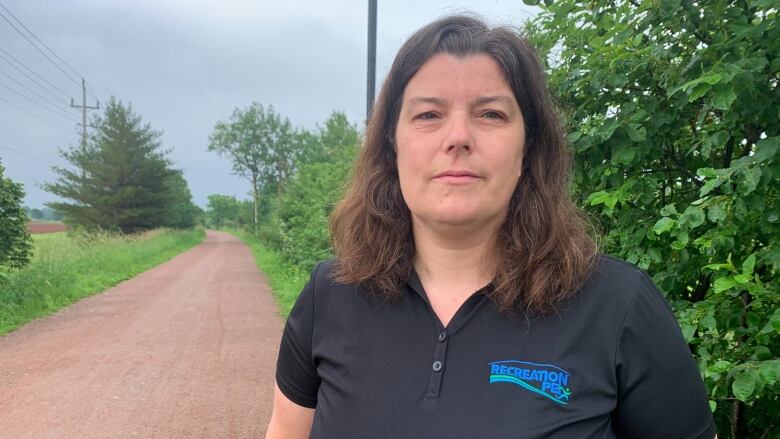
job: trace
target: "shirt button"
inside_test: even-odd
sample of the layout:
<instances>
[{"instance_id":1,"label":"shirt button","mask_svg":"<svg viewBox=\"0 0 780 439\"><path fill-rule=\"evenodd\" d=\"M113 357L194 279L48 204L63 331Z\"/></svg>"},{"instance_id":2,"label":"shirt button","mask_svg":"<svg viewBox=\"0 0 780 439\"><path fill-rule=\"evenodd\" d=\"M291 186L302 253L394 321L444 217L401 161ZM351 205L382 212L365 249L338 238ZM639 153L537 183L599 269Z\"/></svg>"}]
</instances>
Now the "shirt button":
<instances>
[{"instance_id":1,"label":"shirt button","mask_svg":"<svg viewBox=\"0 0 780 439\"><path fill-rule=\"evenodd\" d=\"M442 362L437 360L432 365L432 367L433 371L438 372L442 369Z\"/></svg>"},{"instance_id":2,"label":"shirt button","mask_svg":"<svg viewBox=\"0 0 780 439\"><path fill-rule=\"evenodd\" d=\"M439 342L443 342L446 340L447 336L447 335L446 331L442 331L438 336L438 338Z\"/></svg>"}]
</instances>

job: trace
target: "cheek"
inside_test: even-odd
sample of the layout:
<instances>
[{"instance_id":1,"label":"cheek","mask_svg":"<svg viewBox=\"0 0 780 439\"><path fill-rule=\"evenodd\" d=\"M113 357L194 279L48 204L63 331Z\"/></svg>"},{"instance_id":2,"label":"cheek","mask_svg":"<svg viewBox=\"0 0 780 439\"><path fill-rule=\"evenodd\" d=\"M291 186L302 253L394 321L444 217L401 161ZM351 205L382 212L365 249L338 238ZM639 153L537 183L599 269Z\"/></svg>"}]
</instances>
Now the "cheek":
<instances>
[{"instance_id":1,"label":"cheek","mask_svg":"<svg viewBox=\"0 0 780 439\"><path fill-rule=\"evenodd\" d=\"M418 145L405 143L403 146L397 146L396 153L396 164L399 175L402 185L405 181L410 182L423 176L425 170L423 165L427 162L425 149Z\"/></svg>"},{"instance_id":2,"label":"cheek","mask_svg":"<svg viewBox=\"0 0 780 439\"><path fill-rule=\"evenodd\" d=\"M413 156L411 156L408 150L402 148L398 148L396 156L396 162L400 186L404 199L408 198L410 194L414 194L416 192L412 189L415 185L414 177L419 172L415 167L415 161Z\"/></svg>"}]
</instances>

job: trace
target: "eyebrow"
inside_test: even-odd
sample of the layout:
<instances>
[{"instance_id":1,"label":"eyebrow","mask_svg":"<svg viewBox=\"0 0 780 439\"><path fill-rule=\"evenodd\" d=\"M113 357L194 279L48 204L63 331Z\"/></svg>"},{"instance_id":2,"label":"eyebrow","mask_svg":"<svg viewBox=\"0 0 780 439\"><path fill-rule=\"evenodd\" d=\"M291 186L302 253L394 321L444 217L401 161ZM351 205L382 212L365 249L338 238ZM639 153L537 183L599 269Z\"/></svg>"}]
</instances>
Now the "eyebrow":
<instances>
[{"instance_id":1,"label":"eyebrow","mask_svg":"<svg viewBox=\"0 0 780 439\"><path fill-rule=\"evenodd\" d=\"M515 101L510 97L505 95L498 95L496 96L485 96L477 98L474 102L474 105L479 106L495 102L501 102L510 105Z\"/></svg>"},{"instance_id":2,"label":"eyebrow","mask_svg":"<svg viewBox=\"0 0 780 439\"><path fill-rule=\"evenodd\" d=\"M447 103L446 99L434 97L414 97L409 99L409 106L418 104L427 103L438 105L443 105Z\"/></svg>"},{"instance_id":3,"label":"eyebrow","mask_svg":"<svg viewBox=\"0 0 780 439\"><path fill-rule=\"evenodd\" d=\"M497 95L495 96L481 96L473 101L473 105L479 106L495 102L500 102L511 105L514 101L511 97L504 95ZM437 105L444 105L448 102L446 99L435 97L414 97L409 99L409 106L427 103Z\"/></svg>"}]
</instances>

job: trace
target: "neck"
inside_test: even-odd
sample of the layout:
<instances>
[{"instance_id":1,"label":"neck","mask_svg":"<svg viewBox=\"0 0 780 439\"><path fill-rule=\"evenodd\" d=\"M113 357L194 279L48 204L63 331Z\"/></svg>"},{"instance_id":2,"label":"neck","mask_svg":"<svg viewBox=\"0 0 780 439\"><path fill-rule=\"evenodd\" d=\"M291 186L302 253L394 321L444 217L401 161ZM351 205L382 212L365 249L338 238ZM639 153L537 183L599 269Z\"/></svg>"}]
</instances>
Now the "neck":
<instances>
[{"instance_id":1,"label":"neck","mask_svg":"<svg viewBox=\"0 0 780 439\"><path fill-rule=\"evenodd\" d=\"M474 230L467 230L444 227L434 228L419 221L413 221L414 238L416 251L414 266L421 280L426 280L430 283L443 286L459 286L467 291L473 291L487 284L492 280L494 272L494 257L493 252L496 227L484 227Z\"/></svg>"}]
</instances>

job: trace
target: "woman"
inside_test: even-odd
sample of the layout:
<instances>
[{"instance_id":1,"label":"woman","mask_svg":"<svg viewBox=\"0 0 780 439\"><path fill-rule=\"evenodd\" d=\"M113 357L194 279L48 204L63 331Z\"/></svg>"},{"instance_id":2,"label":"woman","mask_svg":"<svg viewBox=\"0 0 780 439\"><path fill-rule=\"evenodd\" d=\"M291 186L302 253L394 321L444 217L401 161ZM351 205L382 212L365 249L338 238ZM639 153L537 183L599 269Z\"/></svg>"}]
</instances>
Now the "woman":
<instances>
[{"instance_id":1,"label":"woman","mask_svg":"<svg viewBox=\"0 0 780 439\"><path fill-rule=\"evenodd\" d=\"M336 259L319 265L298 299L285 328L277 368L277 390L267 438L608 438L712 438L715 432L703 383L670 309L648 275L623 261L600 255L567 191L569 155L534 51L510 29L490 28L477 19L454 15L419 29L402 47L388 75L374 109L349 191L330 219Z\"/></svg>"}]
</instances>

